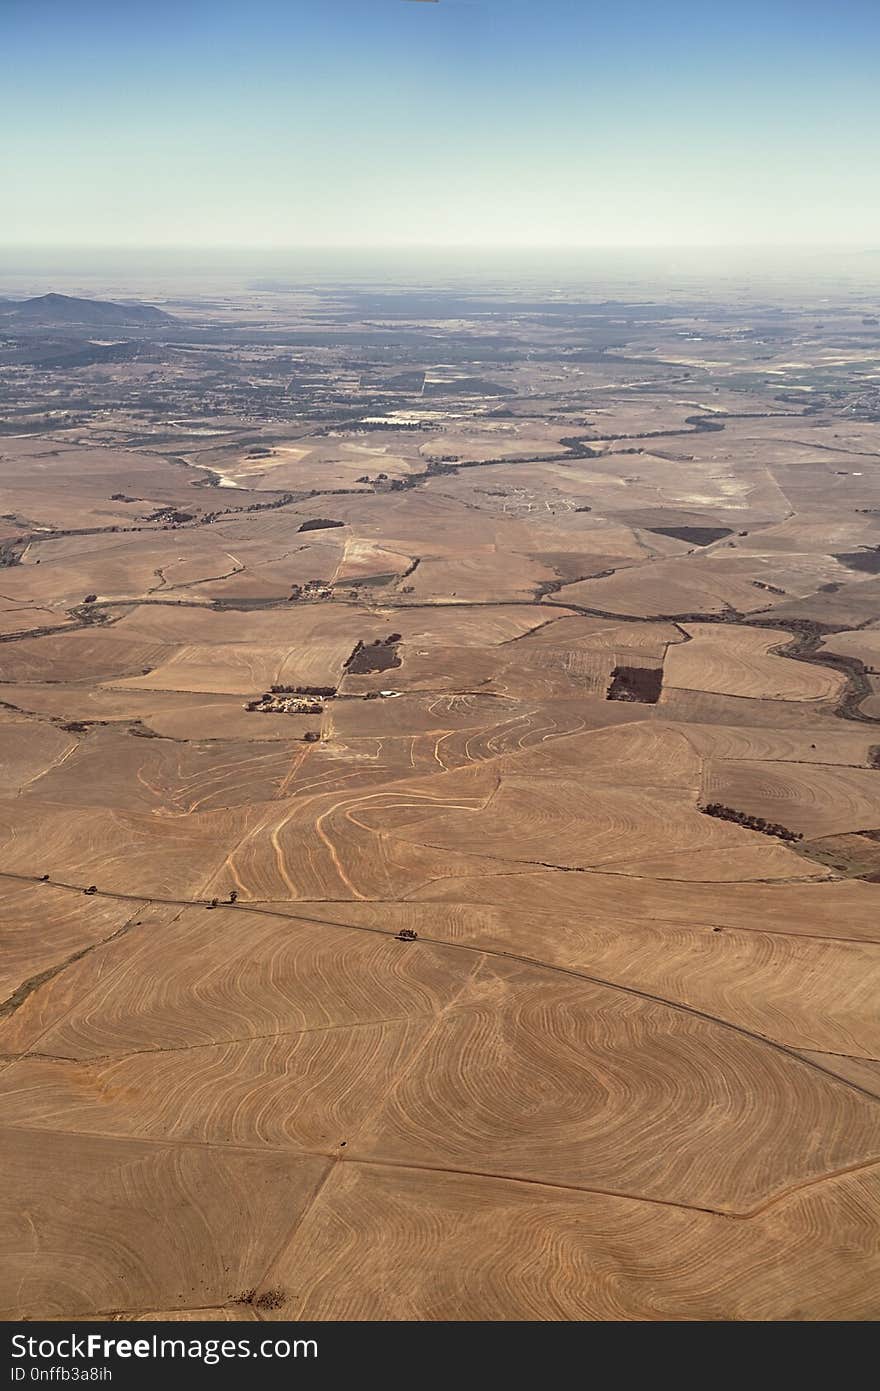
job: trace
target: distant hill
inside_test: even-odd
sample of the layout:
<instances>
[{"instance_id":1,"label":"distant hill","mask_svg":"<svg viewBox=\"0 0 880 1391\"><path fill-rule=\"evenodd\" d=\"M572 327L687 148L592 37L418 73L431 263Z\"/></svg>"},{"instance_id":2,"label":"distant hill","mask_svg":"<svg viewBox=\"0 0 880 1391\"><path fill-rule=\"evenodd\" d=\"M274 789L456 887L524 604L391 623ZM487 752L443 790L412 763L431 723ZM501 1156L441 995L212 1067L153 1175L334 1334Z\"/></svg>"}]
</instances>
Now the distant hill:
<instances>
[{"instance_id":1,"label":"distant hill","mask_svg":"<svg viewBox=\"0 0 880 1391\"><path fill-rule=\"evenodd\" d=\"M18 303L10 302L0 303L0 315L5 323L17 326L53 327L78 326L102 328L150 327L174 322L174 317L150 305L134 304L123 304L72 297L55 293L50 293Z\"/></svg>"}]
</instances>

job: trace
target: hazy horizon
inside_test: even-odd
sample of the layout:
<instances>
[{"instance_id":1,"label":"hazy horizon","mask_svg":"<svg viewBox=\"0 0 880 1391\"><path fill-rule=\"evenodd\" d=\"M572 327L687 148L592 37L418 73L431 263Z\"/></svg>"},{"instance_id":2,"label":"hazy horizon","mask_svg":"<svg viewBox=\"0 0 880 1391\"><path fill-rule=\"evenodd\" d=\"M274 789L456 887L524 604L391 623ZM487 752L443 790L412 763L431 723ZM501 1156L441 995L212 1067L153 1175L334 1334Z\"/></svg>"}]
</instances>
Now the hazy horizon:
<instances>
[{"instance_id":1,"label":"hazy horizon","mask_svg":"<svg viewBox=\"0 0 880 1391\"><path fill-rule=\"evenodd\" d=\"M12 247L0 245L0 297L57 291L147 298L172 294L255 291L335 284L381 283L390 287L421 284L458 286L475 290L512 285L552 292L630 297L660 291L684 295L702 288L732 295L761 287L769 294L788 291L820 297L837 289L875 294L880 283L880 248L730 247L553 248L521 247L333 247L329 248L49 246Z\"/></svg>"}]
</instances>

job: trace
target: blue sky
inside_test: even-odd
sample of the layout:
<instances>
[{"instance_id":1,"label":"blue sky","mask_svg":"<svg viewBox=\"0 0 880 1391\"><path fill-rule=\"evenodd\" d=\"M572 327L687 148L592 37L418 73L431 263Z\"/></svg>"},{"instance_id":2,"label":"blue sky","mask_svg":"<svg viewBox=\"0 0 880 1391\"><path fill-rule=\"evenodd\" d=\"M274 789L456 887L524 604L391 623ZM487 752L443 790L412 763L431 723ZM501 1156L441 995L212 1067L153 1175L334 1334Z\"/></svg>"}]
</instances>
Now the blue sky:
<instances>
[{"instance_id":1,"label":"blue sky","mask_svg":"<svg viewBox=\"0 0 880 1391\"><path fill-rule=\"evenodd\" d=\"M0 0L0 177L4 206L0 239L7 244L203 246L643 246L753 244L880 245L880 5L874 0L762 0L446 0L174 0Z\"/></svg>"}]
</instances>

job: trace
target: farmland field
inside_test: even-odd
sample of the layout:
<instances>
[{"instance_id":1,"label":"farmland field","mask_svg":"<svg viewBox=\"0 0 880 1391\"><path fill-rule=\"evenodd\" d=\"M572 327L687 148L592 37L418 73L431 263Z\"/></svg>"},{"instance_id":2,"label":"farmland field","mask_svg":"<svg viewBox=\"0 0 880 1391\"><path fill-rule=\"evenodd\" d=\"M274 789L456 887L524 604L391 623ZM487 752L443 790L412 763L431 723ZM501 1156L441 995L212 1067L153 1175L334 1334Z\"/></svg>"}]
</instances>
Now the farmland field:
<instances>
[{"instance_id":1,"label":"farmland field","mask_svg":"<svg viewBox=\"0 0 880 1391\"><path fill-rule=\"evenodd\" d=\"M432 318L408 317L404 291L380 296L393 332L364 287L235 288L225 299L152 295L174 321L131 331L136 353L102 358L85 329L33 327L0 338L0 936L4 945L0 1029L5 1247L0 1306L4 1318L858 1320L880 1317L880 387L877 301L841 288L820 303L714 290L565 291L548 316L529 288L473 295L432 286Z\"/></svg>"}]
</instances>

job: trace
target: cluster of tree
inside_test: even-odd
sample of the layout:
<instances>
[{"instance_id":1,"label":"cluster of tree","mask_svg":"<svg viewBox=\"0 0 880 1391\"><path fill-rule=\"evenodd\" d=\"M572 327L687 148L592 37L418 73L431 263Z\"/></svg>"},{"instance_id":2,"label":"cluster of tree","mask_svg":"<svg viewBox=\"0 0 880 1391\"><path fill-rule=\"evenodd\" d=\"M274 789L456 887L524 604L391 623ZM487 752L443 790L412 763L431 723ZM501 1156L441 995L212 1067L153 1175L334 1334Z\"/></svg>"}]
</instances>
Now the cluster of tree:
<instances>
[{"instance_id":1,"label":"cluster of tree","mask_svg":"<svg viewBox=\"0 0 880 1391\"><path fill-rule=\"evenodd\" d=\"M344 668L349 674L356 675L370 674L387 670L401 665L396 649L401 637L400 633L393 633L384 639L377 638L368 646L359 640L349 657L344 664Z\"/></svg>"},{"instance_id":2,"label":"cluster of tree","mask_svg":"<svg viewBox=\"0 0 880 1391\"><path fill-rule=\"evenodd\" d=\"M253 503L240 510L250 513L265 510L272 510L288 506L296 500L294 494L290 493L284 493L276 499L267 503ZM233 509L225 509L230 512Z\"/></svg>"},{"instance_id":3,"label":"cluster of tree","mask_svg":"<svg viewBox=\"0 0 880 1391\"><path fill-rule=\"evenodd\" d=\"M762 817L750 815L718 803L711 803L702 808L705 814L729 821L764 834L774 836L788 842L796 842L803 839L802 833L792 831L778 823L769 822Z\"/></svg>"},{"instance_id":4,"label":"cluster of tree","mask_svg":"<svg viewBox=\"0 0 880 1391\"><path fill-rule=\"evenodd\" d=\"M228 897L225 902L233 906L237 902L238 894L236 890L231 890ZM209 909L216 909L220 904L220 900L216 897L211 899L209 903L205 906Z\"/></svg>"},{"instance_id":5,"label":"cluster of tree","mask_svg":"<svg viewBox=\"0 0 880 1391\"><path fill-rule=\"evenodd\" d=\"M321 518L304 521L297 530L300 532L305 532L313 530L344 527L345 523L341 521Z\"/></svg>"},{"instance_id":6,"label":"cluster of tree","mask_svg":"<svg viewBox=\"0 0 880 1391\"><path fill-rule=\"evenodd\" d=\"M290 601L295 601L302 598L307 599L316 598L325 599L332 596L332 587L323 580L313 579L306 582L304 586L295 583L291 585Z\"/></svg>"},{"instance_id":7,"label":"cluster of tree","mask_svg":"<svg viewBox=\"0 0 880 1391\"><path fill-rule=\"evenodd\" d=\"M171 507L162 507L147 516L146 521L156 521L176 525L194 521L194 514Z\"/></svg>"},{"instance_id":8,"label":"cluster of tree","mask_svg":"<svg viewBox=\"0 0 880 1391\"><path fill-rule=\"evenodd\" d=\"M270 693L274 695L279 694L293 694L307 696L330 698L336 695L336 688L331 686L297 686L274 684L270 688Z\"/></svg>"}]
</instances>

